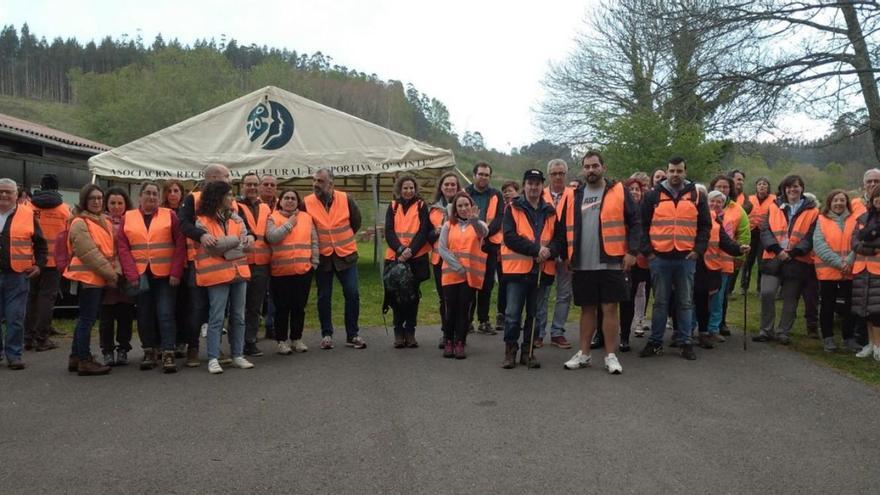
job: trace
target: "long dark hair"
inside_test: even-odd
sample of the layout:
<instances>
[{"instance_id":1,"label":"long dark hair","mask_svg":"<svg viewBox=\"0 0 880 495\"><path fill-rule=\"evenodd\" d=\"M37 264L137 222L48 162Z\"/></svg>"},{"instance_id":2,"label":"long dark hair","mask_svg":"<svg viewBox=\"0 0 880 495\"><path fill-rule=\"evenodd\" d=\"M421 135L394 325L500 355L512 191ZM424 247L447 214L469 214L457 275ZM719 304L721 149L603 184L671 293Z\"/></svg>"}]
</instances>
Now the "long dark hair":
<instances>
[{"instance_id":1,"label":"long dark hair","mask_svg":"<svg viewBox=\"0 0 880 495\"><path fill-rule=\"evenodd\" d=\"M433 201L436 203L437 202L441 201L444 197L442 190L442 185L446 178L450 177L454 177L458 186L458 191L462 190L461 182L458 177L457 172L451 171L445 173L441 175L438 181Z\"/></svg>"},{"instance_id":2,"label":"long dark hair","mask_svg":"<svg viewBox=\"0 0 880 495\"><path fill-rule=\"evenodd\" d=\"M128 194L125 190L119 187L110 187L104 194L104 211L107 212L108 211L109 197L113 195L121 196L124 200L125 206L126 211L132 209L133 207L132 203Z\"/></svg>"},{"instance_id":3,"label":"long dark hair","mask_svg":"<svg viewBox=\"0 0 880 495\"><path fill-rule=\"evenodd\" d=\"M186 190L182 182L175 179L164 181L161 190L161 206L168 208L170 208L167 197L170 192L172 187L176 185L179 189L181 193L181 197L179 207L181 206L186 195Z\"/></svg>"},{"instance_id":4,"label":"long dark hair","mask_svg":"<svg viewBox=\"0 0 880 495\"><path fill-rule=\"evenodd\" d=\"M202 192L197 212L197 215L213 217L221 207L224 199L227 194L231 189L231 185L222 181L217 181L206 184Z\"/></svg>"},{"instance_id":5,"label":"long dark hair","mask_svg":"<svg viewBox=\"0 0 880 495\"><path fill-rule=\"evenodd\" d=\"M835 189L828 194L821 210L821 215L827 216L830 211L831 203L836 195L843 194L846 199L846 210L851 213L852 212L849 195L842 189Z\"/></svg>"},{"instance_id":6,"label":"long dark hair","mask_svg":"<svg viewBox=\"0 0 880 495\"><path fill-rule=\"evenodd\" d=\"M88 203L88 198L91 193L96 190L103 194L105 204L107 195L104 191L99 185L95 184L86 184L81 190L79 196L79 201L76 207L76 213L88 211L87 205Z\"/></svg>"}]
</instances>

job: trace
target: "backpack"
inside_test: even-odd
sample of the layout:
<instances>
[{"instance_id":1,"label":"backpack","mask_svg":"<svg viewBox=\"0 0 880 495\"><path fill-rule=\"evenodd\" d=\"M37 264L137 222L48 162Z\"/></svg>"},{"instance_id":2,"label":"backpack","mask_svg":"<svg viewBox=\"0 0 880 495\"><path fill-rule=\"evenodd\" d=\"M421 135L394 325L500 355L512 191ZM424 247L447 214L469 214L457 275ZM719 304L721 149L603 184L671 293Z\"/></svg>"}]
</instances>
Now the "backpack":
<instances>
[{"instance_id":1,"label":"backpack","mask_svg":"<svg viewBox=\"0 0 880 495\"><path fill-rule=\"evenodd\" d=\"M387 307L403 307L409 304L412 304L418 300L420 295L415 278L408 264L404 262L393 261L386 264L383 279L385 290L385 303L383 307L387 312Z\"/></svg>"}]
</instances>

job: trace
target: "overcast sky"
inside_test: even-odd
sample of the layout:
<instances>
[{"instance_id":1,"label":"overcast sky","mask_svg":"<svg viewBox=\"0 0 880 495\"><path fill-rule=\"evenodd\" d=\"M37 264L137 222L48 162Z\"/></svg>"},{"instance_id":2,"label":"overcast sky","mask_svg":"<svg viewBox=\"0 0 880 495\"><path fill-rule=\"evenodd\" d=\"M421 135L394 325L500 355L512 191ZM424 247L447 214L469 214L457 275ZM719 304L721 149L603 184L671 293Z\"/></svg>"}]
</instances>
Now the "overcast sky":
<instances>
[{"instance_id":1,"label":"overcast sky","mask_svg":"<svg viewBox=\"0 0 880 495\"><path fill-rule=\"evenodd\" d=\"M440 2L420 2L416 0L266 0L262 2L177 0L155 0L147 2L4 0L0 2L0 22L20 27L26 21L34 34L48 38L76 36L81 42L102 37L140 34L149 45L159 32L166 41L176 37L186 44L196 39L226 36L247 44L254 43L310 53L320 51L333 57L333 62L387 79L411 82L421 91L446 103L456 132L481 131L488 146L504 151L541 139L531 112L542 96L541 82L550 61L561 61L573 49L576 33L584 27L585 14L594 0L550 0L538 2L494 2L451 0Z\"/></svg>"}]
</instances>

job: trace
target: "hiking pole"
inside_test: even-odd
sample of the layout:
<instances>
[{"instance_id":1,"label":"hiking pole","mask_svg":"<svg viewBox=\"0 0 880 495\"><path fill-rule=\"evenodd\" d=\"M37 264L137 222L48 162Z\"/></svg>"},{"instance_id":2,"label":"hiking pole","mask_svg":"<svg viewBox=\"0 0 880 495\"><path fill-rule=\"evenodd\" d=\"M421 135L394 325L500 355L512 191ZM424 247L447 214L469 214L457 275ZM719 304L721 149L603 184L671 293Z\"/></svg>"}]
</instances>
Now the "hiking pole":
<instances>
[{"instance_id":1,"label":"hiking pole","mask_svg":"<svg viewBox=\"0 0 880 495\"><path fill-rule=\"evenodd\" d=\"M531 368L530 364L531 364L533 358L533 354L535 338L534 320L534 316L530 318L526 318L525 325L530 329L530 333L529 354L528 353L529 358L527 362L527 369Z\"/></svg>"}]
</instances>

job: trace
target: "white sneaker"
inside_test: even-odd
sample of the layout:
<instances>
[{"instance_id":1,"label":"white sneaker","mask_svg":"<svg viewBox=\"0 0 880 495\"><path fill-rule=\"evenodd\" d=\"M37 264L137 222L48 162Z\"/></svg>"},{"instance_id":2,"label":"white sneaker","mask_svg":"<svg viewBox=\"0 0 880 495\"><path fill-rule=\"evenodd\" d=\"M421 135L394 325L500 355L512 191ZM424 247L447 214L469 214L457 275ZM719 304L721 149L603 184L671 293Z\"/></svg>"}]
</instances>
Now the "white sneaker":
<instances>
[{"instance_id":1,"label":"white sneaker","mask_svg":"<svg viewBox=\"0 0 880 495\"><path fill-rule=\"evenodd\" d=\"M611 374L622 374L622 367L614 353L610 353L604 358L606 370Z\"/></svg>"},{"instance_id":2,"label":"white sneaker","mask_svg":"<svg viewBox=\"0 0 880 495\"><path fill-rule=\"evenodd\" d=\"M207 323L203 323L200 328L200 334L203 339L207 337L208 324Z\"/></svg>"},{"instance_id":3,"label":"white sneaker","mask_svg":"<svg viewBox=\"0 0 880 495\"><path fill-rule=\"evenodd\" d=\"M873 344L869 343L863 347L862 350L855 354L855 356L859 358L863 358L871 356L875 352Z\"/></svg>"},{"instance_id":4,"label":"white sneaker","mask_svg":"<svg viewBox=\"0 0 880 495\"><path fill-rule=\"evenodd\" d=\"M299 353L303 353L308 351L308 349L307 345L303 343L303 342L301 339L299 339L292 341L292 346L294 351Z\"/></svg>"},{"instance_id":5,"label":"white sneaker","mask_svg":"<svg viewBox=\"0 0 880 495\"><path fill-rule=\"evenodd\" d=\"M873 352L873 356L876 361L880 361L880 346L875 346Z\"/></svg>"},{"instance_id":6,"label":"white sneaker","mask_svg":"<svg viewBox=\"0 0 880 495\"><path fill-rule=\"evenodd\" d=\"M589 354L585 354L579 350L571 359L564 363L564 367L571 370L583 368L591 366L591 357Z\"/></svg>"},{"instance_id":7,"label":"white sneaker","mask_svg":"<svg viewBox=\"0 0 880 495\"><path fill-rule=\"evenodd\" d=\"M279 341L277 344L277 353L280 354L285 355L289 355L293 352L290 345L285 341Z\"/></svg>"},{"instance_id":8,"label":"white sneaker","mask_svg":"<svg viewBox=\"0 0 880 495\"><path fill-rule=\"evenodd\" d=\"M210 359L208 362L208 369L209 373L214 374L218 374L223 373L223 369L219 363L218 359Z\"/></svg>"},{"instance_id":9,"label":"white sneaker","mask_svg":"<svg viewBox=\"0 0 880 495\"><path fill-rule=\"evenodd\" d=\"M233 358L233 366L240 369L249 369L254 368L254 364L249 361L245 358L241 356Z\"/></svg>"}]
</instances>

